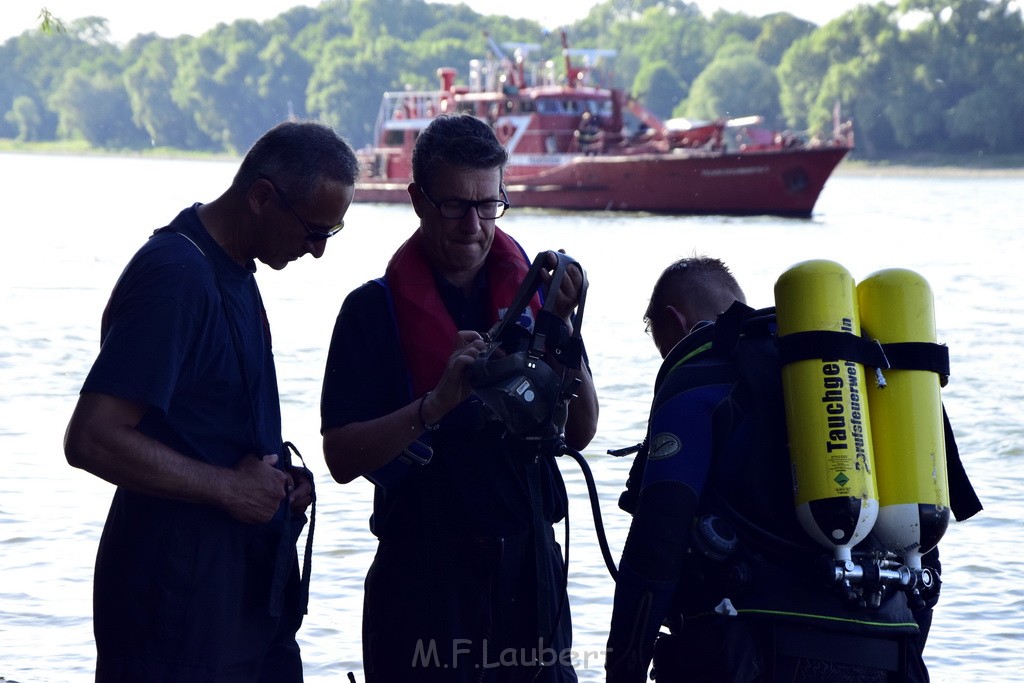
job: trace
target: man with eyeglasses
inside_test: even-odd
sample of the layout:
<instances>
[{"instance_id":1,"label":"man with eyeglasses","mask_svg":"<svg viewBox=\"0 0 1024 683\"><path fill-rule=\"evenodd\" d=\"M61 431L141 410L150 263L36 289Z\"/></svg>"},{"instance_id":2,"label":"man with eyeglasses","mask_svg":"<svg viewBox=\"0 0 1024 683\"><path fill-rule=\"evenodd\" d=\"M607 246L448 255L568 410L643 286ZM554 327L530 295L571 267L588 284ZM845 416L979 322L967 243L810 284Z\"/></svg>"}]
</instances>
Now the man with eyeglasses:
<instances>
[{"instance_id":1,"label":"man with eyeglasses","mask_svg":"<svg viewBox=\"0 0 1024 683\"><path fill-rule=\"evenodd\" d=\"M470 393L469 370L485 345L482 336L512 302L530 264L521 247L495 224L510 206L502 182L508 154L485 123L467 114L438 116L417 138L409 193L420 226L393 256L382 279L367 283L347 295L337 320L328 357L321 404L325 459L334 478L342 484L364 475L377 485L371 527L380 544L365 583L363 648L366 681L574 681L570 622L560 553L551 525L564 515L567 501L551 457L537 463L536 446L512 439ZM567 370L582 382L570 405L564 436L569 447L582 450L595 434L598 405L589 369L584 362L579 370ZM572 268L558 290L555 311L570 331L583 277Z\"/></svg>"},{"instance_id":2,"label":"man with eyeglasses","mask_svg":"<svg viewBox=\"0 0 1024 683\"><path fill-rule=\"evenodd\" d=\"M298 566L296 544L314 494L308 469L292 464L282 434L280 406L269 327L254 276L257 260L277 270L308 253L319 259L329 238L340 230L353 197L358 165L350 146L328 127L313 122L286 122L265 133L247 153L229 188L214 201L185 208L169 225L156 231L133 257L116 284L103 315L100 352L87 377L64 439L67 461L117 485L99 547L94 580L94 627L97 649L96 681L141 683L161 681L300 683L304 678L295 635L305 612L309 573Z\"/></svg>"}]
</instances>

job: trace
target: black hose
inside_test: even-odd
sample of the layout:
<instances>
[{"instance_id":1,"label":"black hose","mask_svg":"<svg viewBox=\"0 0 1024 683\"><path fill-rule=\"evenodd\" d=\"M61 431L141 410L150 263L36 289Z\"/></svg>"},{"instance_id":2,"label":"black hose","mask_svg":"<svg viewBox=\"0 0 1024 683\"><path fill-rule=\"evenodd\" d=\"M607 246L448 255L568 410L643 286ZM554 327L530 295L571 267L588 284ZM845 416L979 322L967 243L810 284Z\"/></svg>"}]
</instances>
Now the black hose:
<instances>
[{"instance_id":1,"label":"black hose","mask_svg":"<svg viewBox=\"0 0 1024 683\"><path fill-rule=\"evenodd\" d=\"M611 577L615 580L617 579L617 568L614 562L608 543L602 519L601 511L596 488L596 484L588 464L581 453L562 444L561 454L566 454L572 457L579 464L585 478L594 519L597 537L604 561Z\"/></svg>"}]
</instances>

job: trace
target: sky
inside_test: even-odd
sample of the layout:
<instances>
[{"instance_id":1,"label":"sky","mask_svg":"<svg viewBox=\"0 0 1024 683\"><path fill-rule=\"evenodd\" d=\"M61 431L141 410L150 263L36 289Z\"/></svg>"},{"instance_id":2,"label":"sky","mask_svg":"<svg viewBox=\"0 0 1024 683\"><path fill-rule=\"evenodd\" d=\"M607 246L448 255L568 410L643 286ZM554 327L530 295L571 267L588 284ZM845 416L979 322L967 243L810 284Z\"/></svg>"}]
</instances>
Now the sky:
<instances>
[{"instance_id":1,"label":"sky","mask_svg":"<svg viewBox=\"0 0 1024 683\"><path fill-rule=\"evenodd\" d=\"M221 23L247 18L264 21L300 4L312 6L319 4L319 0L174 0L170 2L142 0L0 0L0 42L27 30L38 27L40 10L44 7L65 22L88 15L106 17L113 41L124 43L140 33L154 32L166 38L183 34L198 35ZM867 0L695 0L707 15L719 8L759 16L783 10L820 25ZM597 0L461 0L478 12L535 19L547 28L556 28L583 17ZM434 0L453 3L459 0Z\"/></svg>"}]
</instances>

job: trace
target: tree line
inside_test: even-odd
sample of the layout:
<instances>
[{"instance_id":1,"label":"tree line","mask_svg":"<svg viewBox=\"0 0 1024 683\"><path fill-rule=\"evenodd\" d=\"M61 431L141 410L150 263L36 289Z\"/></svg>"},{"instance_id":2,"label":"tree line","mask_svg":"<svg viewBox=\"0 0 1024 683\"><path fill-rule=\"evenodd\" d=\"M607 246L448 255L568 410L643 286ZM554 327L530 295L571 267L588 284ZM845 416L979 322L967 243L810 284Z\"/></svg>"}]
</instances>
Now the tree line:
<instances>
[{"instance_id":1,"label":"tree line","mask_svg":"<svg viewBox=\"0 0 1024 683\"><path fill-rule=\"evenodd\" d=\"M104 17L87 17L64 22L64 31L31 30L0 44L0 138L28 141L82 140L99 149L131 150L151 147L241 153L268 127L290 116L327 120L357 147L370 143L382 92L389 90L436 88L438 66L453 66L465 80L469 62L488 53L487 31L496 42L537 43L562 71L561 34L546 32L533 20L481 15L464 5L433 4L422 0L329 0L314 8L299 6L263 23L245 19L217 26L196 37L163 38L155 34L138 35L125 46L112 43ZM858 157L881 159L917 152L973 155L1024 153L1024 17L1014 0L900 0L898 5L863 4L821 27L783 12L757 17L720 10L706 18L697 4L674 0L606 0L567 29L572 47L613 49L617 56L600 64L600 78L623 86L657 115L709 119L759 114L778 127L811 135L831 130L834 106L855 123Z\"/></svg>"}]
</instances>

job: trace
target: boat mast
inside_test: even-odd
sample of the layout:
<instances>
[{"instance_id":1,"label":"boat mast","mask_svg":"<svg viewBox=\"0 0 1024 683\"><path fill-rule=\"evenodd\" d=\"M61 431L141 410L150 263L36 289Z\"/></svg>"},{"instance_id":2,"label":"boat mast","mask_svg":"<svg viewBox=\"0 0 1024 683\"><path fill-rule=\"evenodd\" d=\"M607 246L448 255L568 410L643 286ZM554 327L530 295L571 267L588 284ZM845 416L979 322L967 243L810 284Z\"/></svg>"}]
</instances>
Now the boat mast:
<instances>
[{"instance_id":1,"label":"boat mast","mask_svg":"<svg viewBox=\"0 0 1024 683\"><path fill-rule=\"evenodd\" d=\"M493 39L488 31L484 31L485 38L490 48L494 53L497 58L503 62L507 62L508 58L502 50Z\"/></svg>"},{"instance_id":2,"label":"boat mast","mask_svg":"<svg viewBox=\"0 0 1024 683\"><path fill-rule=\"evenodd\" d=\"M567 79L568 88L575 88L577 83L578 77L572 65L570 57L566 30L562 29L561 32L561 38L565 63Z\"/></svg>"}]
</instances>

